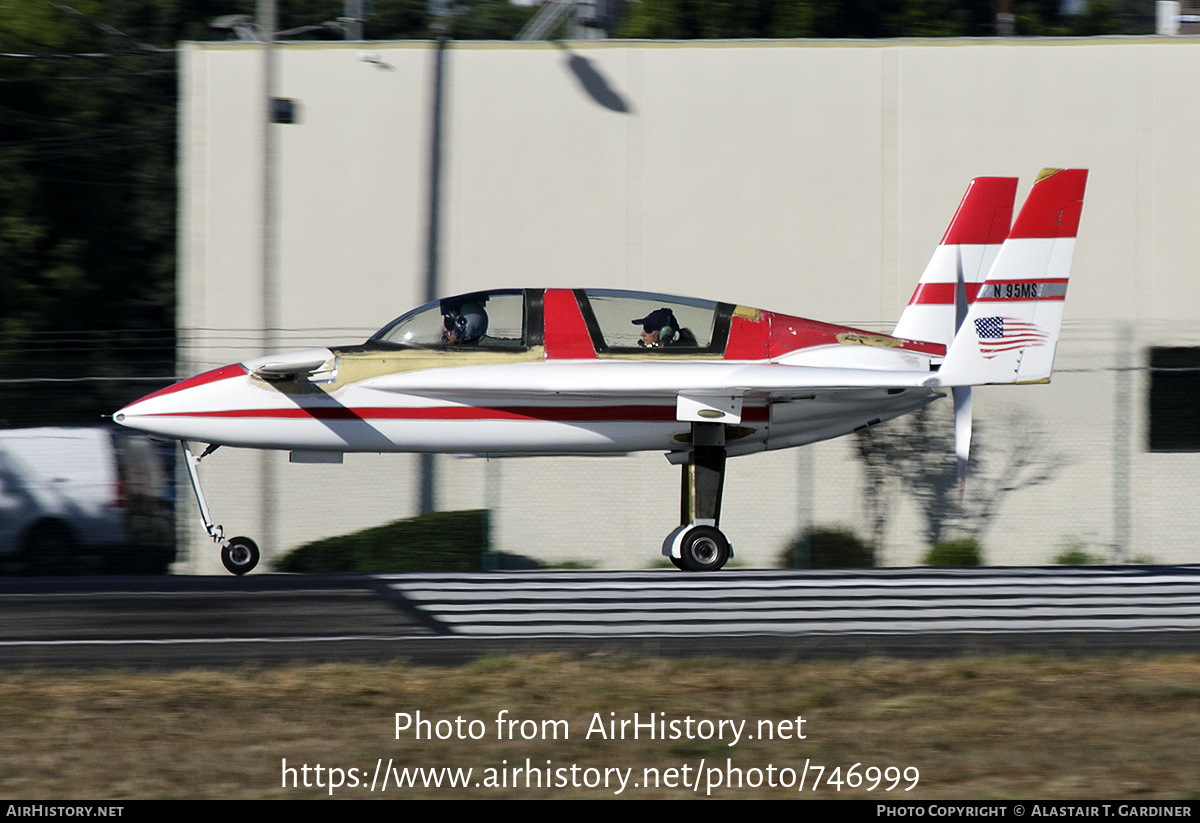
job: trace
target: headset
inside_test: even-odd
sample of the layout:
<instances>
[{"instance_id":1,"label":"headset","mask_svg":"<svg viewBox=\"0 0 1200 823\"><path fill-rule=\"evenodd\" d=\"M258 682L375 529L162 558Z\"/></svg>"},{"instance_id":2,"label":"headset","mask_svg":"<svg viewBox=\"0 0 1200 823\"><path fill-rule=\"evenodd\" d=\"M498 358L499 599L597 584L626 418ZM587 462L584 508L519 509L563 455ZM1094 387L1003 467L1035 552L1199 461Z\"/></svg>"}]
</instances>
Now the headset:
<instances>
[{"instance_id":1,"label":"headset","mask_svg":"<svg viewBox=\"0 0 1200 823\"><path fill-rule=\"evenodd\" d=\"M639 347L655 347L668 346L675 340L679 333L676 320L672 311L665 306L648 314L643 318L631 321L636 325L641 325L644 332L649 332L648 323L657 321L662 324L657 328L658 341L654 343L648 343L638 340Z\"/></svg>"}]
</instances>

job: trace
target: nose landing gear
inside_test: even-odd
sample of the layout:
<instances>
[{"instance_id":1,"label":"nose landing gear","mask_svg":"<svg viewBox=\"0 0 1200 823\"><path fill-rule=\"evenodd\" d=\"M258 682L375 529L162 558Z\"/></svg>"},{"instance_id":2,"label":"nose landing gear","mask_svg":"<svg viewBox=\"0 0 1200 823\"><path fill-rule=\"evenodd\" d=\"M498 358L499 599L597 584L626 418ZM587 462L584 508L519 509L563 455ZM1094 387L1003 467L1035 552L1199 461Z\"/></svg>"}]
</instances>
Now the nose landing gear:
<instances>
[{"instance_id":1,"label":"nose landing gear","mask_svg":"<svg viewBox=\"0 0 1200 823\"><path fill-rule=\"evenodd\" d=\"M212 522L200 483L196 467L201 459L215 451L218 445L211 445L198 457L193 455L187 442L180 441L185 459L185 464L205 529L215 543L221 545L221 558L223 566L231 573L240 576L254 569L260 560L260 550L253 540L245 537L236 537L230 540L224 537L223 527Z\"/></svg>"}]
</instances>

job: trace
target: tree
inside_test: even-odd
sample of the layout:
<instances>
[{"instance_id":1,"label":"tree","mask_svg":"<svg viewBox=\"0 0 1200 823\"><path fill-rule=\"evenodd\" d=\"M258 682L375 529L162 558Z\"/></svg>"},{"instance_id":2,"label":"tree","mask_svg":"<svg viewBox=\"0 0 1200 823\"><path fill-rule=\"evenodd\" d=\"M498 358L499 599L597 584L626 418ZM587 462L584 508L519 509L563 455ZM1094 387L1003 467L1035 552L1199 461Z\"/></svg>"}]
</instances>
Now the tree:
<instances>
[{"instance_id":1,"label":"tree","mask_svg":"<svg viewBox=\"0 0 1200 823\"><path fill-rule=\"evenodd\" d=\"M136 3L22 3L5 0L0 8L0 36L7 53L0 61L0 209L0 315L0 377L23 380L47 376L62 380L104 377L136 371L173 375L173 323L175 158L174 137L175 75L173 44L148 44L143 32L127 34L98 19L106 13L131 11ZM2 424L92 422L121 397L114 384L100 382L7 387ZM145 30L156 29L159 17L149 12L143 20Z\"/></svg>"},{"instance_id":2,"label":"tree","mask_svg":"<svg viewBox=\"0 0 1200 823\"><path fill-rule=\"evenodd\" d=\"M948 403L935 404L881 426L862 430L854 434L856 449L864 467L864 496L876 546L880 546L897 490L915 501L925 522L924 535L926 544L932 546L952 536L982 539L999 514L1010 493L1052 481L1067 460L1052 447L1036 416L1024 411L1009 413L998 425L975 420L972 452L965 483L960 490L955 456L952 413Z\"/></svg>"},{"instance_id":3,"label":"tree","mask_svg":"<svg viewBox=\"0 0 1200 823\"><path fill-rule=\"evenodd\" d=\"M226 34L208 26L218 15L255 13L255 0L0 0L0 267L0 380L5 380L0 426L89 423L159 386L111 379L131 376L173 378L175 358L176 118L178 77L175 47L179 40L223 39ZM429 37L427 5L423 0L375 0L365 33L374 38ZM460 36L512 36L532 10L518 8L506 28L487 21L493 12L502 17L510 7L504 0L483 0L462 7ZM343 0L298 0L281 4L280 29L334 20L343 13Z\"/></svg>"},{"instance_id":4,"label":"tree","mask_svg":"<svg viewBox=\"0 0 1200 823\"><path fill-rule=\"evenodd\" d=\"M616 36L655 39L757 38L843 38L992 36L995 32L993 0L807 0L747 0L738 3L727 0L643 0L626 6L626 17ZM1113 0L1093 0L1081 16L1062 16L1057 0L1025 0L1016 4L1017 32L1021 35L1084 35L1120 33L1122 24Z\"/></svg>"}]
</instances>

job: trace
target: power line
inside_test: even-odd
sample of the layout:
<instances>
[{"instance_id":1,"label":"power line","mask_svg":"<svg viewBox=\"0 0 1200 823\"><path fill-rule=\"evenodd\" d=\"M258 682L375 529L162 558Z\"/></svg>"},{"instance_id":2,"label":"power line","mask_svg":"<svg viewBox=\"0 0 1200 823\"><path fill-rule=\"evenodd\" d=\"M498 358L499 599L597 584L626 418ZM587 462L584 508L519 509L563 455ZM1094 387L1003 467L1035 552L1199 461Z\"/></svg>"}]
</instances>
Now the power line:
<instances>
[{"instance_id":1,"label":"power line","mask_svg":"<svg viewBox=\"0 0 1200 823\"><path fill-rule=\"evenodd\" d=\"M39 384L54 383L117 382L121 383L136 382L143 382L158 383L179 381L179 377L173 375L169 376L128 376L106 377L84 377L62 378L39 377L21 378L0 378L0 384L18 384L35 383Z\"/></svg>"},{"instance_id":2,"label":"power line","mask_svg":"<svg viewBox=\"0 0 1200 823\"><path fill-rule=\"evenodd\" d=\"M155 56L159 54L175 54L177 49L160 49L153 55L141 51L94 52L52 53L26 52L0 52L0 58L40 60L54 60L58 61L73 59L106 59L133 56Z\"/></svg>"},{"instance_id":3,"label":"power line","mask_svg":"<svg viewBox=\"0 0 1200 823\"><path fill-rule=\"evenodd\" d=\"M65 76L54 76L48 75L24 77L12 77L0 78L0 83L16 84L21 83L104 81L137 77L172 75L177 74L177 68L171 68L137 71L108 72L101 74Z\"/></svg>"},{"instance_id":4,"label":"power line","mask_svg":"<svg viewBox=\"0 0 1200 823\"><path fill-rule=\"evenodd\" d=\"M66 4L55 0L42 0L62 12L79 18L101 31L111 36L124 39L134 44L142 51L152 53L173 53L175 49L163 49L140 41L128 34L110 25L96 20Z\"/></svg>"}]
</instances>

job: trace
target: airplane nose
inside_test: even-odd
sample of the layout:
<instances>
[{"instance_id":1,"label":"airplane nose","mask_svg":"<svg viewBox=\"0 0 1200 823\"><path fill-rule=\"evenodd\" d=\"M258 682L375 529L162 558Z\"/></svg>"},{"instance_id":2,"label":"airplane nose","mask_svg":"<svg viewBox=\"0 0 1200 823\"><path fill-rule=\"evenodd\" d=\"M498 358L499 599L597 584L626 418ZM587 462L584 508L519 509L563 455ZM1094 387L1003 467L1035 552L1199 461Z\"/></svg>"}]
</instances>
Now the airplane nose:
<instances>
[{"instance_id":1,"label":"airplane nose","mask_svg":"<svg viewBox=\"0 0 1200 823\"><path fill-rule=\"evenodd\" d=\"M118 424L130 428L138 428L135 424L145 411L145 402L155 395L152 394L135 401L123 407L114 413L113 420Z\"/></svg>"},{"instance_id":2,"label":"airplane nose","mask_svg":"<svg viewBox=\"0 0 1200 823\"><path fill-rule=\"evenodd\" d=\"M145 409L143 402L146 398L142 398L122 408L113 414L113 420L118 424L130 428L137 428L136 424L137 420L141 417Z\"/></svg>"},{"instance_id":3,"label":"airplane nose","mask_svg":"<svg viewBox=\"0 0 1200 823\"><path fill-rule=\"evenodd\" d=\"M192 390L217 382L245 376L248 372L242 364L233 364L205 372L145 396L117 411L113 418L115 422L123 426L155 434L174 436L169 423L170 418L186 417L198 410L195 406L200 398Z\"/></svg>"}]
</instances>

